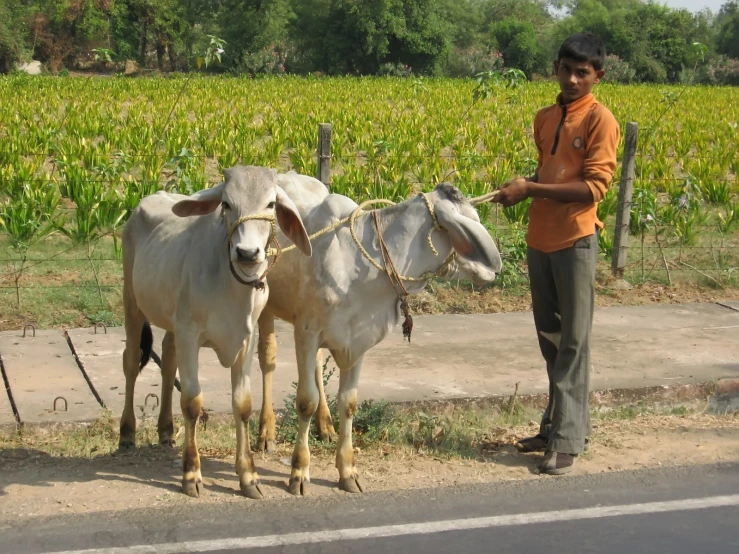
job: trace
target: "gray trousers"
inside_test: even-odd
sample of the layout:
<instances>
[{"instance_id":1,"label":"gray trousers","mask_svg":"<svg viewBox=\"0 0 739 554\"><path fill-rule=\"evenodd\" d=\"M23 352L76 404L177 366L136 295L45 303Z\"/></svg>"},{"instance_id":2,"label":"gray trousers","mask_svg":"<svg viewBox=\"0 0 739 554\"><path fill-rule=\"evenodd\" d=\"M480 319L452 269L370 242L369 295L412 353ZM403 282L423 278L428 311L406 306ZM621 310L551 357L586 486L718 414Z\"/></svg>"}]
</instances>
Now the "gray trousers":
<instances>
[{"instance_id":1,"label":"gray trousers","mask_svg":"<svg viewBox=\"0 0 739 554\"><path fill-rule=\"evenodd\" d=\"M541 421L540 434L548 438L548 450L562 453L579 454L583 451L585 439L590 429L589 408L590 338L594 306L594 287L598 250L597 233L579 240L571 247L550 253L545 253L529 247L527 255L534 317L541 352L546 362L549 381L549 402Z\"/></svg>"}]
</instances>

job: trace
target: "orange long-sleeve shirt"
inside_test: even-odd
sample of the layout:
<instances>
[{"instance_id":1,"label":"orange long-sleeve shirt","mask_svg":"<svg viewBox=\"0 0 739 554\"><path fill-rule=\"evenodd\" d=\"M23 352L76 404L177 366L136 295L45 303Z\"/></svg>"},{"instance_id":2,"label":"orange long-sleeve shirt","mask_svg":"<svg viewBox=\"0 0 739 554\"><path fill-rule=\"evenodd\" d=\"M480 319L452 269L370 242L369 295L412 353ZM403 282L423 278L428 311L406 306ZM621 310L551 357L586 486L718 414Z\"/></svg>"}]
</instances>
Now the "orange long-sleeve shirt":
<instances>
[{"instance_id":1,"label":"orange long-sleeve shirt","mask_svg":"<svg viewBox=\"0 0 739 554\"><path fill-rule=\"evenodd\" d=\"M595 227L603 228L603 223L597 218L597 206L607 191L616 167L620 128L613 114L590 94L567 105L556 104L538 111L534 121L534 134L538 151L537 182L543 184L554 184L584 181L592 191L594 203L564 202L543 198L534 198L530 206L527 242L531 247L544 252L552 252L572 246L578 239L593 234Z\"/></svg>"}]
</instances>

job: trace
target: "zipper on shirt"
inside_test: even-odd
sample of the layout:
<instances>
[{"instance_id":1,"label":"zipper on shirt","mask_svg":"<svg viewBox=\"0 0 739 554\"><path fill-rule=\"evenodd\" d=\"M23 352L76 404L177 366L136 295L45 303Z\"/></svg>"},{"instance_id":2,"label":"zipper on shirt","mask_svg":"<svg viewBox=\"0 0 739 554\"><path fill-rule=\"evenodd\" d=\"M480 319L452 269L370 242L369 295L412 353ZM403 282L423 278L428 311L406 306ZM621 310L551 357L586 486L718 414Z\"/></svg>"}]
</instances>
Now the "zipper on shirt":
<instances>
[{"instance_id":1,"label":"zipper on shirt","mask_svg":"<svg viewBox=\"0 0 739 554\"><path fill-rule=\"evenodd\" d=\"M561 130L565 122L566 117L567 113L567 105L562 105L562 117L560 122L556 130L553 146L551 151L551 155L555 154L557 149Z\"/></svg>"}]
</instances>

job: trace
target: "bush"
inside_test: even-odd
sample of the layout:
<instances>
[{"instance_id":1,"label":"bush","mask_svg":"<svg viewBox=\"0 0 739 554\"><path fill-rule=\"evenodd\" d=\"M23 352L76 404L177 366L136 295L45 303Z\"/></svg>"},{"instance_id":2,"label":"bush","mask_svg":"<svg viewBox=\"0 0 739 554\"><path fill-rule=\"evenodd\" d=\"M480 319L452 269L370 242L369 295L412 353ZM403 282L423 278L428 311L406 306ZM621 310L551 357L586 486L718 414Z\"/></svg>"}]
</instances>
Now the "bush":
<instances>
[{"instance_id":1,"label":"bush","mask_svg":"<svg viewBox=\"0 0 739 554\"><path fill-rule=\"evenodd\" d=\"M285 60L283 55L278 49L273 46L268 46L256 52L245 53L240 63L237 64L236 73L247 73L251 75L256 75L260 74L267 75L280 75L285 73Z\"/></svg>"},{"instance_id":2,"label":"bush","mask_svg":"<svg viewBox=\"0 0 739 554\"><path fill-rule=\"evenodd\" d=\"M498 51L485 51L479 48L474 48L461 49L457 48L452 51L447 62L447 74L452 77L471 77L481 72L498 71L504 69L503 57L502 53Z\"/></svg>"},{"instance_id":3,"label":"bush","mask_svg":"<svg viewBox=\"0 0 739 554\"><path fill-rule=\"evenodd\" d=\"M397 63L385 63L380 66L378 70L378 75L382 76L401 77L410 77L413 75L412 68L399 62Z\"/></svg>"},{"instance_id":4,"label":"bush","mask_svg":"<svg viewBox=\"0 0 739 554\"><path fill-rule=\"evenodd\" d=\"M696 75L696 82L709 85L739 85L739 60L730 58L723 55L718 55L712 59L706 64L699 68Z\"/></svg>"},{"instance_id":5,"label":"bush","mask_svg":"<svg viewBox=\"0 0 739 554\"><path fill-rule=\"evenodd\" d=\"M660 83L667 83L667 72L664 66L657 60L647 55L636 55L631 64L634 68L637 80L641 82Z\"/></svg>"},{"instance_id":6,"label":"bush","mask_svg":"<svg viewBox=\"0 0 739 554\"><path fill-rule=\"evenodd\" d=\"M636 71L630 66L628 62L615 55L608 55L605 62L605 76L603 80L607 82L628 84L634 82L636 77Z\"/></svg>"}]
</instances>

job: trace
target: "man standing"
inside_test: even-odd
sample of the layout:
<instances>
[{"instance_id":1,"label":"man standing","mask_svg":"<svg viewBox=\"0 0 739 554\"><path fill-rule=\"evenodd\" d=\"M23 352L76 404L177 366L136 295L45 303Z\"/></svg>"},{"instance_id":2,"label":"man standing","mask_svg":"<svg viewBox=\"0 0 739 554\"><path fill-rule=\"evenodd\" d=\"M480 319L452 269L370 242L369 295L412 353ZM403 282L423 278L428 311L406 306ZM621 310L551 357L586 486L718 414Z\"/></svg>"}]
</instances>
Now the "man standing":
<instances>
[{"instance_id":1,"label":"man standing","mask_svg":"<svg viewBox=\"0 0 739 554\"><path fill-rule=\"evenodd\" d=\"M519 441L519 449L526 452L546 451L539 468L541 472L556 475L567 473L573 468L576 458L586 447L589 424L589 392L590 336L594 306L594 288L598 249L597 230L604 226L597 218L597 206L606 193L616 166L616 156L620 135L619 125L610 111L595 100L591 89L604 76L605 50L600 38L588 33L578 33L567 38L561 46L554 66L561 91L555 104L538 111L534 121L534 134L538 152L538 167L533 177L519 177L503 184L494 201L508 207L532 197L527 237L528 251L527 256L535 324L541 351L546 362L549 381L549 404L542 418L539 435Z\"/></svg>"}]
</instances>

